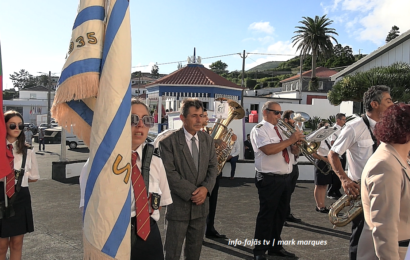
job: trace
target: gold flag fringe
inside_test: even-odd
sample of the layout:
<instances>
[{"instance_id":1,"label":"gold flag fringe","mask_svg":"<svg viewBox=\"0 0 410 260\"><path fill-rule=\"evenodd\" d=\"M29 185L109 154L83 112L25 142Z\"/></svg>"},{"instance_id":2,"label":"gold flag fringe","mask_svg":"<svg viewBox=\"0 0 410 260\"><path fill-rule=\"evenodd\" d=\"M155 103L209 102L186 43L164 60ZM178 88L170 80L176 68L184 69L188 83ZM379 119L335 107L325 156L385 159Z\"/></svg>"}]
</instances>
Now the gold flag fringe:
<instances>
[{"instance_id":1,"label":"gold flag fringe","mask_svg":"<svg viewBox=\"0 0 410 260\"><path fill-rule=\"evenodd\" d=\"M90 142L91 126L82 119L80 115L79 115L73 110L65 103L61 103L59 104L53 104L51 111L52 117L55 118L59 125L60 125L69 132L73 131L75 135L79 138L84 141L84 143L90 148Z\"/></svg>"},{"instance_id":2,"label":"gold flag fringe","mask_svg":"<svg viewBox=\"0 0 410 260\"><path fill-rule=\"evenodd\" d=\"M113 258L103 253L98 249L91 244L87 239L85 235L83 233L83 239L84 251L83 260L115 260L115 258Z\"/></svg>"},{"instance_id":3,"label":"gold flag fringe","mask_svg":"<svg viewBox=\"0 0 410 260\"><path fill-rule=\"evenodd\" d=\"M54 101L55 104L59 104L65 102L73 100L79 100L92 97L96 97L98 92L99 78L99 72L88 72L73 76L65 80L57 89Z\"/></svg>"}]
</instances>

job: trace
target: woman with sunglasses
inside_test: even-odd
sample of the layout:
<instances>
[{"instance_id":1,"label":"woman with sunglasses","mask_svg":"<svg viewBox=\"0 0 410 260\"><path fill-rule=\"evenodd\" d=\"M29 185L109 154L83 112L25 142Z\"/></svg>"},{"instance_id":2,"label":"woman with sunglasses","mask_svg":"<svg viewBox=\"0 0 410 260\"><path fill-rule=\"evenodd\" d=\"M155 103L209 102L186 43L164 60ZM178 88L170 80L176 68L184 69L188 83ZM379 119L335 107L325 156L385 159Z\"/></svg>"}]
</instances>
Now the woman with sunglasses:
<instances>
[{"instance_id":1,"label":"woman with sunglasses","mask_svg":"<svg viewBox=\"0 0 410 260\"><path fill-rule=\"evenodd\" d=\"M1 183L0 188L0 201L5 201L5 196L7 196L9 202L14 210L14 215L9 217L3 217L0 221L0 259L6 259L6 253L10 247L10 260L21 259L22 255L23 236L28 232L33 232L34 228L30 193L28 187L28 182L36 182L39 178L38 166L35 154L30 146L25 143L24 128L24 122L21 114L16 111L11 110L4 113L4 117L7 130L6 140L7 146L7 154L10 161L14 166L14 169L21 169L24 155L26 160L20 189L16 189L17 185L15 187L11 186L11 193L4 190L5 184ZM0 180L1 182L13 181L17 184L17 180L9 178L14 175L10 175Z\"/></svg>"}]
</instances>

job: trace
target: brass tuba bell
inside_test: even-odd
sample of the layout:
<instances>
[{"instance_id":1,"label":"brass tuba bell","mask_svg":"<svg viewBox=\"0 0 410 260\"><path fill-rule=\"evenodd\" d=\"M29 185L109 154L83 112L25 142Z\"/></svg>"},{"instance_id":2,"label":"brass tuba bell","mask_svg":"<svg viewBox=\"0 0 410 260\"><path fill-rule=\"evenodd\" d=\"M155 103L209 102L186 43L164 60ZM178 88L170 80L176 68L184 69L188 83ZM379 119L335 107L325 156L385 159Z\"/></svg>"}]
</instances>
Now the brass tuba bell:
<instances>
[{"instance_id":1,"label":"brass tuba bell","mask_svg":"<svg viewBox=\"0 0 410 260\"><path fill-rule=\"evenodd\" d=\"M228 129L228 125L230 124L232 120L237 119L242 119L245 115L244 110L241 105L234 101L229 99L223 98L219 98L214 101L224 101L228 102L229 106L229 110L228 117L224 119L219 118L215 123L211 133L211 137L216 140L215 144L216 152L218 163L218 173L222 173L221 172L233 148L234 143L236 142L232 140L233 133L234 134L232 129ZM219 143L222 142L226 143L226 149ZM218 139L220 142L217 142Z\"/></svg>"}]
</instances>

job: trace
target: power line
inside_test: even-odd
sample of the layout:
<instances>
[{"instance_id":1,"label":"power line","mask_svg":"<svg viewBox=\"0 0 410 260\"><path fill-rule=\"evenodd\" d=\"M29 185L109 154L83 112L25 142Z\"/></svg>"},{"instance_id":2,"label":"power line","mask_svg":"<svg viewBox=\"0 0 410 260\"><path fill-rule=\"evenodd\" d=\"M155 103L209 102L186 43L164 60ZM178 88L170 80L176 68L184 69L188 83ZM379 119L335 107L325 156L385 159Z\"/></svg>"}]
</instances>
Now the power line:
<instances>
[{"instance_id":1,"label":"power line","mask_svg":"<svg viewBox=\"0 0 410 260\"><path fill-rule=\"evenodd\" d=\"M233 54L228 54L215 56L202 58L201 56L201 58L202 60L207 59L222 57L236 55L240 55L240 53L231 53ZM158 63L155 65L165 65L179 63L186 63L187 61L185 60L183 61L178 61L162 63ZM134 66L131 68L146 67L151 66L149 65L140 65L138 66Z\"/></svg>"},{"instance_id":2,"label":"power line","mask_svg":"<svg viewBox=\"0 0 410 260\"><path fill-rule=\"evenodd\" d=\"M281 56L298 56L295 54L283 54L265 53L248 53L246 54L260 55L264 55ZM236 55L240 55L240 53L230 53L232 54L228 54L215 56L201 58L202 60L216 58L230 56ZM185 63L188 61L184 60L183 61L179 61L160 63L156 63L156 65L166 65L180 63ZM147 67L151 65L140 65L136 66L132 66L132 68L134 68Z\"/></svg>"},{"instance_id":3,"label":"power line","mask_svg":"<svg viewBox=\"0 0 410 260\"><path fill-rule=\"evenodd\" d=\"M263 55L267 55L280 56L299 56L296 54L281 54L265 53L246 53L249 54Z\"/></svg>"}]
</instances>

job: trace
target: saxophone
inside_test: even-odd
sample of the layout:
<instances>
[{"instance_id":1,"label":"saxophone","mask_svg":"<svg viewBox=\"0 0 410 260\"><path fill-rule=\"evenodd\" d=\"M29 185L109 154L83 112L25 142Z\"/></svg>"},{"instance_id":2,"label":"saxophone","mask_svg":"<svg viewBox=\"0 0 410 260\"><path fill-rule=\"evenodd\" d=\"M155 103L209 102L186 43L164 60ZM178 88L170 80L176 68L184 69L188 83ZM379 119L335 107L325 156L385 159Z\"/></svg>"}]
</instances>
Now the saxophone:
<instances>
[{"instance_id":1,"label":"saxophone","mask_svg":"<svg viewBox=\"0 0 410 260\"><path fill-rule=\"evenodd\" d=\"M361 213L363 209L360 195L355 198L354 200L353 196L345 194L341 198L331 205L329 213L329 221L333 224L333 228L346 226L349 223ZM348 206L350 206L346 213L338 217L340 211ZM357 183L360 184L360 179Z\"/></svg>"},{"instance_id":2,"label":"saxophone","mask_svg":"<svg viewBox=\"0 0 410 260\"><path fill-rule=\"evenodd\" d=\"M218 162L218 166L217 166L219 175L221 173L226 161L232 150L235 142L235 140L232 140L233 130L227 128L231 121L235 119L242 119L245 115L244 108L236 102L232 100L223 98L219 98L214 101L227 101L229 105L229 111L227 119L217 119L212 129L211 136L215 141L219 140L219 142L215 142L216 153ZM226 144L226 148L221 144L222 142Z\"/></svg>"}]
</instances>

